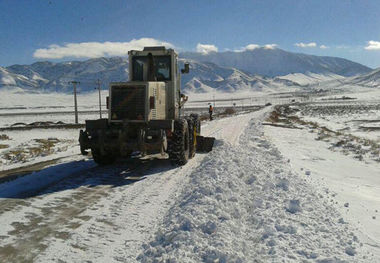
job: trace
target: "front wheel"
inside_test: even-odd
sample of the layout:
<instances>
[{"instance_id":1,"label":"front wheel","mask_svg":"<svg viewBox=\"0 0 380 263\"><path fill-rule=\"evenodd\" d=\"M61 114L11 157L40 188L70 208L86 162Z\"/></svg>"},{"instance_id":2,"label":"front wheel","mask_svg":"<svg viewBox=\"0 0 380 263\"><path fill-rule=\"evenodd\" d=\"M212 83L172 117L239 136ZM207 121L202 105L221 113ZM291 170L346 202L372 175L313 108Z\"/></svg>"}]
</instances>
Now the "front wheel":
<instances>
[{"instance_id":1,"label":"front wheel","mask_svg":"<svg viewBox=\"0 0 380 263\"><path fill-rule=\"evenodd\" d=\"M169 145L169 159L175 164L180 165L184 165L188 162L189 156L189 133L188 124L186 120L184 119L178 119L180 120L175 120L174 125L174 130L173 134L172 139Z\"/></svg>"}]
</instances>

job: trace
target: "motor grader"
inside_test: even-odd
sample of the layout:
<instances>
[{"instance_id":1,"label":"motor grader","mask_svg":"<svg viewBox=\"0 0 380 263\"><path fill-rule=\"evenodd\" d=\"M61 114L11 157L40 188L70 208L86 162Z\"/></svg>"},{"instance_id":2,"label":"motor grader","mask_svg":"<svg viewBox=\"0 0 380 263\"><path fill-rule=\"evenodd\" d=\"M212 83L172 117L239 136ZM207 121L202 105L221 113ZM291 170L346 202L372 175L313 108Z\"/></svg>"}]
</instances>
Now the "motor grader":
<instances>
[{"instance_id":1,"label":"motor grader","mask_svg":"<svg viewBox=\"0 0 380 263\"><path fill-rule=\"evenodd\" d=\"M143 156L160 153L167 156L173 164L182 165L187 163L190 158L194 157L196 151L211 151L215 138L200 136L201 127L199 115L195 114L184 116L182 109L188 98L180 90L181 78L178 62L178 55L174 50L163 47L145 47L142 51L132 50L128 52L129 60L129 81L109 83L109 95L107 99L108 119L86 120L85 131L81 130L79 138L81 153L86 155L90 149L95 162L102 165L112 163L119 157ZM185 62L181 75L189 72L189 64Z\"/></svg>"}]
</instances>

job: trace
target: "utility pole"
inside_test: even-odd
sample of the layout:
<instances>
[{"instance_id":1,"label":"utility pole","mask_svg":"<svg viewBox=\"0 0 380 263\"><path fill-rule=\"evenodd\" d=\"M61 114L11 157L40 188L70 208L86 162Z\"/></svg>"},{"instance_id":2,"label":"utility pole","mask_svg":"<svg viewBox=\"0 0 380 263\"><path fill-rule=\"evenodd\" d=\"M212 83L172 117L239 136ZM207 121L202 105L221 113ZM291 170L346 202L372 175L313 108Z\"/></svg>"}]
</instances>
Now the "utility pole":
<instances>
[{"instance_id":1,"label":"utility pole","mask_svg":"<svg viewBox=\"0 0 380 263\"><path fill-rule=\"evenodd\" d=\"M74 99L75 115L75 124L78 124L78 116L77 101L77 92L76 85L81 83L78 81L72 81L68 83L74 84L73 85L74 95Z\"/></svg>"},{"instance_id":2,"label":"utility pole","mask_svg":"<svg viewBox=\"0 0 380 263\"><path fill-rule=\"evenodd\" d=\"M100 119L102 119L102 115L101 102L101 88L100 81L98 78L97 80L99 95L99 109Z\"/></svg>"}]
</instances>

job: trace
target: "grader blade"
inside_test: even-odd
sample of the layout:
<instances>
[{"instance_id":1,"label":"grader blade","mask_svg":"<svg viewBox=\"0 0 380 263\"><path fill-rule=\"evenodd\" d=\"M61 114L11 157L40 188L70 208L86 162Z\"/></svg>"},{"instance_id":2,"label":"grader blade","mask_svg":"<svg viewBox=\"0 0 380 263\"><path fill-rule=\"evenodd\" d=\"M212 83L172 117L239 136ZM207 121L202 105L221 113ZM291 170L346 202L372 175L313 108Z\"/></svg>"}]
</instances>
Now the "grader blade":
<instances>
[{"instance_id":1,"label":"grader blade","mask_svg":"<svg viewBox=\"0 0 380 263\"><path fill-rule=\"evenodd\" d=\"M212 150L214 143L215 139L214 137L210 137L198 136L196 137L197 143L197 152L208 152L212 151Z\"/></svg>"}]
</instances>

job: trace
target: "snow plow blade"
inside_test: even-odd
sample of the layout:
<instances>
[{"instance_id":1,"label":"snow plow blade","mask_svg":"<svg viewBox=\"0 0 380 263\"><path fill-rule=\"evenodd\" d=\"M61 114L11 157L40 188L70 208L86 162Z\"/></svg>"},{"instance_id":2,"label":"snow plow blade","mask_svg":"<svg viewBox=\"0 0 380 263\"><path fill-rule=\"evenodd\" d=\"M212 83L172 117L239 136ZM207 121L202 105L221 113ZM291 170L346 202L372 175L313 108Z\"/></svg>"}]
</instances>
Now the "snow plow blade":
<instances>
[{"instance_id":1,"label":"snow plow blade","mask_svg":"<svg viewBox=\"0 0 380 263\"><path fill-rule=\"evenodd\" d=\"M214 143L215 139L214 137L210 137L198 136L196 138L197 143L197 147L196 148L197 152L208 152L212 151L212 150Z\"/></svg>"}]
</instances>

